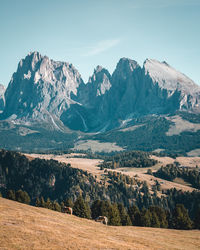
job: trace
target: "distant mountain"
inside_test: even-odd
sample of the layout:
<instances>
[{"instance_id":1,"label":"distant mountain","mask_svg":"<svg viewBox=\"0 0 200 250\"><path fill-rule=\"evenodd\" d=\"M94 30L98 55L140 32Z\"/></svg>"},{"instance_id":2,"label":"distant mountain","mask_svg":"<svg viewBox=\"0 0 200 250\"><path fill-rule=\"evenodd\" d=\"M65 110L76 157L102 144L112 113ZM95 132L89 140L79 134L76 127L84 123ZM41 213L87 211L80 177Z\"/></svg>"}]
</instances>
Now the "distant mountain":
<instances>
[{"instance_id":1,"label":"distant mountain","mask_svg":"<svg viewBox=\"0 0 200 250\"><path fill-rule=\"evenodd\" d=\"M200 87L186 76L173 68L169 64L150 59L145 60L142 68L136 61L126 58L121 58L118 63L112 75L106 69L101 66L97 66L94 71L88 82L84 83L79 73L72 64L64 62L56 62L37 52L31 52L23 59L19 63L17 70L13 75L11 80L6 90L0 88L0 110L4 110L0 115L0 120L23 126L42 128L50 129L52 131L69 132L69 129L75 131L102 133L110 130L124 128L137 123L136 119L142 117L149 116L165 116L172 115L179 111L190 112L198 115L200 111ZM5 123L1 126L5 129Z\"/></svg>"},{"instance_id":2,"label":"distant mountain","mask_svg":"<svg viewBox=\"0 0 200 250\"><path fill-rule=\"evenodd\" d=\"M6 88L4 87L5 86L0 84L0 112L3 111L5 104L5 100L4 95Z\"/></svg>"}]
</instances>

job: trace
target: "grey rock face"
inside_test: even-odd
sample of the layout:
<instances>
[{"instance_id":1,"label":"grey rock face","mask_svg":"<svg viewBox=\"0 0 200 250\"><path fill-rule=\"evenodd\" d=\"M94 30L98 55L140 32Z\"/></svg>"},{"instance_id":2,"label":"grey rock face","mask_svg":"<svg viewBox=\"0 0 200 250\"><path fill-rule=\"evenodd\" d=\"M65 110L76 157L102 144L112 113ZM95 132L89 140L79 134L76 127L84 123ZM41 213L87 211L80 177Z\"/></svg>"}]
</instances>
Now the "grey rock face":
<instances>
[{"instance_id":1,"label":"grey rock face","mask_svg":"<svg viewBox=\"0 0 200 250\"><path fill-rule=\"evenodd\" d=\"M5 100L4 95L6 88L5 89L4 85L0 84L0 112L3 111L5 104Z\"/></svg>"},{"instance_id":2,"label":"grey rock face","mask_svg":"<svg viewBox=\"0 0 200 250\"><path fill-rule=\"evenodd\" d=\"M171 113L180 110L186 110L195 111L199 110L200 98L200 87L197 85L190 79L183 74L170 67L166 62L161 63L155 60L146 60L142 68L134 61L126 58L122 58L117 65L116 69L111 77L111 87L106 98L104 98L105 103L101 106L108 106L104 109L107 116L106 117L116 121L128 119L137 115L156 114L162 114Z\"/></svg>"},{"instance_id":3,"label":"grey rock face","mask_svg":"<svg viewBox=\"0 0 200 250\"><path fill-rule=\"evenodd\" d=\"M183 74L175 70L165 62L161 62L147 59L142 68L136 61L126 58L120 59L115 70L111 76L107 70L100 66L97 66L87 84L84 83L79 73L71 64L63 62L56 62L45 56L41 56L37 51L29 54L26 58L20 61L17 71L13 75L11 80L5 93L5 107L1 119L11 119L19 122L28 123L43 121L50 123L54 129L58 129L64 125L72 129L84 131L105 131L117 127L126 120L129 120L134 117L149 114L169 114L179 110L183 110L200 112L200 87Z\"/></svg>"},{"instance_id":4,"label":"grey rock face","mask_svg":"<svg viewBox=\"0 0 200 250\"><path fill-rule=\"evenodd\" d=\"M61 114L72 105L76 103L77 90L80 84L83 82L79 73L73 66L72 64L61 62L56 62L45 56L41 56L38 52L32 52L25 59L21 60L18 66L17 72L13 74L12 78L9 84L5 94L6 105L2 117L7 118L14 115L16 119L27 121L42 120L46 121L46 120L54 122L54 117L60 118Z\"/></svg>"},{"instance_id":5,"label":"grey rock face","mask_svg":"<svg viewBox=\"0 0 200 250\"><path fill-rule=\"evenodd\" d=\"M158 86L161 90L166 90L167 94L167 98L172 98L173 95L177 95L177 93L179 94L178 105L177 109L182 110L186 110L190 109L197 110L199 109L200 101L200 87L196 84L189 78L183 74L179 72L173 68L165 62L160 62L155 60L151 60L147 59L144 63L143 67L145 72L146 77L148 74L149 76L152 80L153 84Z\"/></svg>"}]
</instances>

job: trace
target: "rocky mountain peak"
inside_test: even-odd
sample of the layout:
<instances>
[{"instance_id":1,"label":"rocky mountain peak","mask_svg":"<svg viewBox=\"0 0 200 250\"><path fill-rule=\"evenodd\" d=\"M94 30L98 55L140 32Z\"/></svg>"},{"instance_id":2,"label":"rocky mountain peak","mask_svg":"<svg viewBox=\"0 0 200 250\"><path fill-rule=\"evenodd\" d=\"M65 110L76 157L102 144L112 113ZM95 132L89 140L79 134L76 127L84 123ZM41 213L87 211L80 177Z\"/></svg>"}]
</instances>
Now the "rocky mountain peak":
<instances>
[{"instance_id":1,"label":"rocky mountain peak","mask_svg":"<svg viewBox=\"0 0 200 250\"><path fill-rule=\"evenodd\" d=\"M158 83L161 88L166 89L172 91L179 90L177 91L182 91L187 94L195 93L196 92L200 91L200 87L196 84L188 77L186 76L182 73L176 70L167 63L165 61L161 62L158 61L154 59L146 59L143 66L146 75L148 74L152 79L154 83Z\"/></svg>"},{"instance_id":2,"label":"rocky mountain peak","mask_svg":"<svg viewBox=\"0 0 200 250\"><path fill-rule=\"evenodd\" d=\"M31 52L23 59L19 63L17 71L13 75L5 94L6 104L3 115L4 117L8 117L13 114L18 118L25 117L42 120L47 116L49 117L53 114L59 118L63 111L69 108L72 103L76 103L77 90L79 86L83 81L80 75L73 65L68 63L54 61L45 56L41 56L40 52Z\"/></svg>"},{"instance_id":3,"label":"rocky mountain peak","mask_svg":"<svg viewBox=\"0 0 200 250\"><path fill-rule=\"evenodd\" d=\"M90 93L91 91L97 96L104 95L106 91L108 91L111 87L111 77L110 73L106 69L101 66L98 65L94 70L94 72L92 76L90 77L88 83L89 83ZM92 84L91 88L90 85L90 84Z\"/></svg>"},{"instance_id":4,"label":"rocky mountain peak","mask_svg":"<svg viewBox=\"0 0 200 250\"><path fill-rule=\"evenodd\" d=\"M138 68L140 68L139 64L134 60L129 59L124 57L125 58L121 58L117 64L115 71L113 72L113 76L116 77L121 77L125 79L129 76L132 75L133 71Z\"/></svg>"},{"instance_id":5,"label":"rocky mountain peak","mask_svg":"<svg viewBox=\"0 0 200 250\"><path fill-rule=\"evenodd\" d=\"M29 70L32 69L30 70L35 70L36 64L37 66L38 62L40 62L43 57L42 57L40 53L35 51L36 52L29 52L29 54L23 59L21 59L18 65L18 70L16 71L18 71L23 68L23 69L28 68Z\"/></svg>"},{"instance_id":6,"label":"rocky mountain peak","mask_svg":"<svg viewBox=\"0 0 200 250\"><path fill-rule=\"evenodd\" d=\"M116 69L120 70L123 69L130 69L132 71L138 67L139 67L139 64L134 60L127 58L124 57L120 59L117 65Z\"/></svg>"},{"instance_id":7,"label":"rocky mountain peak","mask_svg":"<svg viewBox=\"0 0 200 250\"><path fill-rule=\"evenodd\" d=\"M99 65L96 65L98 66L94 69L94 73L98 73L102 71L103 69L103 67Z\"/></svg>"}]
</instances>

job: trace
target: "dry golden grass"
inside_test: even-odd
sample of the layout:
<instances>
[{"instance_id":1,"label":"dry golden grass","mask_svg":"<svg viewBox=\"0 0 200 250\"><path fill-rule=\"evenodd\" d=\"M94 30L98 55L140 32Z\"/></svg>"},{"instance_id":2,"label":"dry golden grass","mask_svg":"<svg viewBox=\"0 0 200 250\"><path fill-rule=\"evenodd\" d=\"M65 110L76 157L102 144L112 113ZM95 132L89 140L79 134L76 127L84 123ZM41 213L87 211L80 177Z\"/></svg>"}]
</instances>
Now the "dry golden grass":
<instances>
[{"instance_id":1,"label":"dry golden grass","mask_svg":"<svg viewBox=\"0 0 200 250\"><path fill-rule=\"evenodd\" d=\"M42 208L37 208L5 199L0 198L0 249L84 249L190 249L200 249L200 231L196 230L188 231L183 231L164 229L151 228L133 227L122 227L106 226L93 221L79 218L75 216L68 215Z\"/></svg>"},{"instance_id":2,"label":"dry golden grass","mask_svg":"<svg viewBox=\"0 0 200 250\"><path fill-rule=\"evenodd\" d=\"M70 163L73 168L78 168L88 172L92 174L97 177L97 181L103 180L104 176L104 171L99 168L98 166L103 160L95 159L79 158L75 158L76 155L66 154L61 155L45 154L25 154L26 157L31 160L35 158L48 159L53 159L65 163ZM168 189L175 188L179 190L188 191L192 192L195 189L183 183L177 183L168 181L146 174L149 168L119 168L115 170L109 170L114 171L120 172L131 177L138 176L137 178L141 181L146 181L150 189L152 188L152 185L154 185L156 180L161 183L161 189ZM196 167L196 165L200 165L200 157L178 157L175 161L179 161L181 165L189 166L192 167ZM159 162L155 166L151 167L152 171L157 171L162 165L166 165L174 162L175 159L168 157L159 157L152 155L151 157Z\"/></svg>"}]
</instances>

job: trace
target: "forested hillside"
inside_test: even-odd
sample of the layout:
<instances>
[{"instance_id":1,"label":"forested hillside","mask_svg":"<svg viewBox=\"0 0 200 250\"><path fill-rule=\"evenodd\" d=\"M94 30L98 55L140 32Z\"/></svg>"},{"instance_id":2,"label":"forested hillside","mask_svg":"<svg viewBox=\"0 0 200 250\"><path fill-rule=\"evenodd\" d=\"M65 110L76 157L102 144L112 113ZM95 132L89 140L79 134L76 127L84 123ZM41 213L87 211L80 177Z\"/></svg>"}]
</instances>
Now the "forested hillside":
<instances>
[{"instance_id":1,"label":"forested hillside","mask_svg":"<svg viewBox=\"0 0 200 250\"><path fill-rule=\"evenodd\" d=\"M116 154L112 156L106 156L104 162L101 164L101 168L105 168L112 169L128 167L134 167L139 168L146 167L150 167L156 164L157 162L156 160L152 159L149 157L149 153L140 151L132 151L128 152L124 152Z\"/></svg>"},{"instance_id":2,"label":"forested hillside","mask_svg":"<svg viewBox=\"0 0 200 250\"><path fill-rule=\"evenodd\" d=\"M90 174L85 171L78 169L71 168L70 165L63 164L53 160L46 160L36 159L31 161L19 153L2 150L0 152L0 189L3 196L12 199L20 201L23 200L34 205L46 207L57 210L65 202L70 199L71 203L75 205L78 200L82 205L84 201L86 204L81 206L91 207L91 215L93 218L99 215L106 214L110 219L110 223L115 225L128 224L147 226L169 227L178 228L183 228L188 229L194 227L191 220L195 220L200 203L200 192L196 191L191 192L184 192L173 189L165 191L161 197L158 197L156 188L153 193L149 191L147 183L120 173L104 170L104 179L100 181ZM174 214L180 212L187 221L187 226L181 226L177 223L173 222ZM125 214L125 222L119 221L119 212ZM77 215L83 214L82 213L78 202L77 207L78 210ZM24 198L25 191L31 199ZM186 208L188 210L190 218L188 217ZM126 217L127 212L130 218ZM100 203L95 203L98 199ZM87 214L86 218L91 216Z\"/></svg>"}]
</instances>

